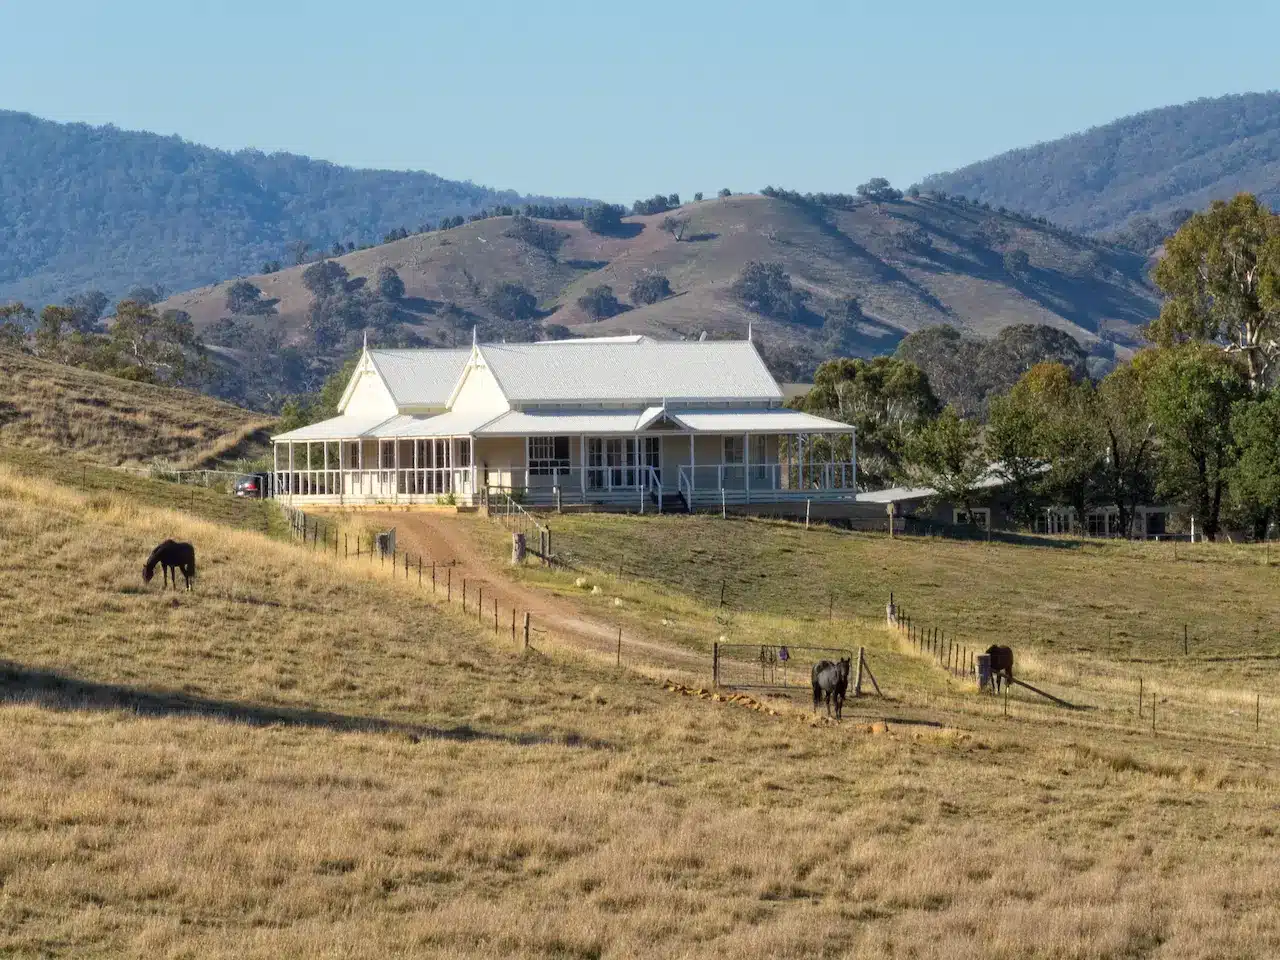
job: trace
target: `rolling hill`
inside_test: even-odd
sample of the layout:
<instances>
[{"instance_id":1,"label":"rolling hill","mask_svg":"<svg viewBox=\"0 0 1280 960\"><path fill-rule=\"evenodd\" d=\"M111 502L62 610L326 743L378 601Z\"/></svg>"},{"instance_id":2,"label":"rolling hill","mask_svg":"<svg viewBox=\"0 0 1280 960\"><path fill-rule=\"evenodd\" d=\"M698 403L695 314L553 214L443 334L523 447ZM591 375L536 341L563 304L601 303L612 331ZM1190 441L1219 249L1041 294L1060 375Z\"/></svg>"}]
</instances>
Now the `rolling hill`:
<instances>
[{"instance_id":1,"label":"rolling hill","mask_svg":"<svg viewBox=\"0 0 1280 960\"><path fill-rule=\"evenodd\" d=\"M57 455L73 454L76 461L115 466L163 459L185 466L196 466L254 444L270 421L263 416L196 393L132 381L37 359L28 355L0 350L0 447Z\"/></svg>"},{"instance_id":2,"label":"rolling hill","mask_svg":"<svg viewBox=\"0 0 1280 960\"><path fill-rule=\"evenodd\" d=\"M299 240L327 249L336 241L370 244L393 230L526 199L515 193L445 179L426 173L352 169L295 155L246 150L230 153L151 133L51 122L23 113L0 111L0 301L50 302L92 288L117 298L133 285L163 285L171 291L258 269L264 261L286 259L286 245Z\"/></svg>"},{"instance_id":3,"label":"rolling hill","mask_svg":"<svg viewBox=\"0 0 1280 960\"><path fill-rule=\"evenodd\" d=\"M1280 201L1280 91L1204 99L1140 113L1060 139L1011 151L957 170L928 177L921 187L961 195L976 201L1014 209L1087 232L1115 231L1136 215L1161 218L1180 209L1201 209L1214 199L1227 198L1241 191L1255 192L1274 208Z\"/></svg>"},{"instance_id":4,"label":"rolling hill","mask_svg":"<svg viewBox=\"0 0 1280 960\"><path fill-rule=\"evenodd\" d=\"M920 198L837 209L775 197L744 195L686 204L674 213L627 218L619 236L596 236L578 222L547 221L561 235L554 253L511 236L512 218L499 217L412 237L336 258L356 284L373 279L381 267L394 267L406 286L398 317L431 344L449 345L470 340L471 326L494 320L488 294L501 282L523 284L537 299L543 326L564 325L575 335L646 333L666 339L701 335L745 337L749 323L777 370L787 377L804 375L832 350L823 318L845 309L846 298L856 298L863 313L841 340L840 352L861 356L891 352L905 334L943 323L982 336L1016 323L1044 323L1069 332L1100 358L1129 350L1157 308L1141 256L1034 221L957 202ZM778 261L807 298L801 315L786 322L750 312L734 296L730 288L747 261ZM280 332L283 344L308 345L307 310L313 301L298 267L248 278L274 306L275 315L251 318L255 326ZM163 306L187 311L207 335L226 314L226 282L174 295ZM628 310L594 322L576 302L588 289L607 283ZM668 277L674 295L651 305L627 303L634 280L653 271ZM228 344L220 352L261 378L272 375L253 363L253 351ZM680 241L659 226L665 215L689 221ZM1010 254L1026 253L1026 267L1011 266ZM344 349L359 341L358 329L350 329ZM223 392L246 400L236 389L228 383Z\"/></svg>"}]
</instances>

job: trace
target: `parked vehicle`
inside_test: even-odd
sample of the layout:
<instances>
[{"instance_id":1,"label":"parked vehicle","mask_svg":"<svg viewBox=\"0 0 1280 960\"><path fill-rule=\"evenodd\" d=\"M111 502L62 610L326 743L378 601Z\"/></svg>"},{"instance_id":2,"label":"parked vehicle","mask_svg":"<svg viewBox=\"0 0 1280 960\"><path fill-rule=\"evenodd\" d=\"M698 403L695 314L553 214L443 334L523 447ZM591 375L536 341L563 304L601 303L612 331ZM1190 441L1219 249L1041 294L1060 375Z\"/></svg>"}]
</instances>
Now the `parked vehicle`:
<instances>
[{"instance_id":1,"label":"parked vehicle","mask_svg":"<svg viewBox=\"0 0 1280 960\"><path fill-rule=\"evenodd\" d=\"M234 495L238 497L263 498L268 494L268 479L266 474L249 474L238 477L235 482L233 488Z\"/></svg>"}]
</instances>

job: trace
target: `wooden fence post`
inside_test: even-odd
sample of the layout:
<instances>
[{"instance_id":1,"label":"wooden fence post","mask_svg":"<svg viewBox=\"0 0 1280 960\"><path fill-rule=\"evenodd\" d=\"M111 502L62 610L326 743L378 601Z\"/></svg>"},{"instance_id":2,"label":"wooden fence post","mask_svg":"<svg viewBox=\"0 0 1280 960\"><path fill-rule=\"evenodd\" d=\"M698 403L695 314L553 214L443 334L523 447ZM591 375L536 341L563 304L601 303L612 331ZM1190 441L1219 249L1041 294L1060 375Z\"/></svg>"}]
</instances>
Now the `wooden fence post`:
<instances>
[{"instance_id":1,"label":"wooden fence post","mask_svg":"<svg viewBox=\"0 0 1280 960\"><path fill-rule=\"evenodd\" d=\"M855 697L861 696L864 664L864 647L860 646L858 653L857 671L854 688Z\"/></svg>"},{"instance_id":2,"label":"wooden fence post","mask_svg":"<svg viewBox=\"0 0 1280 960\"><path fill-rule=\"evenodd\" d=\"M461 604L465 613L466 607L467 579L463 577L462 583Z\"/></svg>"},{"instance_id":3,"label":"wooden fence post","mask_svg":"<svg viewBox=\"0 0 1280 960\"><path fill-rule=\"evenodd\" d=\"M713 687L718 688L719 684L719 641L713 643Z\"/></svg>"},{"instance_id":4,"label":"wooden fence post","mask_svg":"<svg viewBox=\"0 0 1280 960\"><path fill-rule=\"evenodd\" d=\"M433 596L436 592L436 563L432 560L431 567L431 581Z\"/></svg>"},{"instance_id":5,"label":"wooden fence post","mask_svg":"<svg viewBox=\"0 0 1280 960\"><path fill-rule=\"evenodd\" d=\"M447 602L451 602L451 577L452 569L451 567L446 570L447 576Z\"/></svg>"},{"instance_id":6,"label":"wooden fence post","mask_svg":"<svg viewBox=\"0 0 1280 960\"><path fill-rule=\"evenodd\" d=\"M1138 716L1140 720L1143 716L1143 705L1144 697L1143 678L1139 676L1139 688L1138 711Z\"/></svg>"},{"instance_id":7,"label":"wooden fence post","mask_svg":"<svg viewBox=\"0 0 1280 960\"><path fill-rule=\"evenodd\" d=\"M423 586L422 585L422 560L421 556L419 556L417 568L418 582L419 587Z\"/></svg>"},{"instance_id":8,"label":"wooden fence post","mask_svg":"<svg viewBox=\"0 0 1280 960\"><path fill-rule=\"evenodd\" d=\"M528 649L530 640L531 620L530 612L526 611L524 615L523 625L524 635L524 648Z\"/></svg>"},{"instance_id":9,"label":"wooden fence post","mask_svg":"<svg viewBox=\"0 0 1280 960\"><path fill-rule=\"evenodd\" d=\"M477 607L478 621L483 615L483 586L482 585L478 588L477 603Z\"/></svg>"},{"instance_id":10,"label":"wooden fence post","mask_svg":"<svg viewBox=\"0 0 1280 960\"><path fill-rule=\"evenodd\" d=\"M343 538L343 553L344 559L347 559L349 555L348 540L348 535L344 531Z\"/></svg>"},{"instance_id":11,"label":"wooden fence post","mask_svg":"<svg viewBox=\"0 0 1280 960\"><path fill-rule=\"evenodd\" d=\"M517 611L513 605L511 624L511 638L513 645L516 640L516 623Z\"/></svg>"},{"instance_id":12,"label":"wooden fence post","mask_svg":"<svg viewBox=\"0 0 1280 960\"><path fill-rule=\"evenodd\" d=\"M622 628L621 625L618 629L617 642L617 657L616 664L620 669L621 663L622 635Z\"/></svg>"}]
</instances>

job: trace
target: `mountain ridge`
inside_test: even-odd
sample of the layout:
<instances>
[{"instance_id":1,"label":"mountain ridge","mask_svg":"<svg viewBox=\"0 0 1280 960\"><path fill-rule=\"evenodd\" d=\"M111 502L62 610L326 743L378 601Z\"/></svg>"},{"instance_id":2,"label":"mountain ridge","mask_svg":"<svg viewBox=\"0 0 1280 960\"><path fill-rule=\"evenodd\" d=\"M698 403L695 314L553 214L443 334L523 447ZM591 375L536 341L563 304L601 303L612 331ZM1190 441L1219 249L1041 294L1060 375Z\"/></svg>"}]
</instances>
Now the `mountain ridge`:
<instances>
[{"instance_id":1,"label":"mountain ridge","mask_svg":"<svg viewBox=\"0 0 1280 960\"><path fill-rule=\"evenodd\" d=\"M250 148L233 152L196 144L179 137L80 123L56 123L20 111L0 110L0 277L0 300L56 301L87 289L102 289L114 298L135 285L162 285L170 289L184 289L259 270L264 261L286 260L286 245L300 240L325 250L335 242L376 242L390 231L453 216L468 216L494 205L549 201L543 198L451 180L421 171L360 170L286 152L268 153Z\"/></svg>"},{"instance_id":2,"label":"mountain ridge","mask_svg":"<svg viewBox=\"0 0 1280 960\"><path fill-rule=\"evenodd\" d=\"M1184 208L1198 209L1242 191L1254 192L1273 207L1280 203L1280 92L1270 91L1208 98L1142 111L1061 138L1011 150L948 172L931 175L921 182L922 189L962 195L969 199L1045 217L1068 228L1094 233L1117 231L1137 216L1162 217Z\"/></svg>"}]
</instances>

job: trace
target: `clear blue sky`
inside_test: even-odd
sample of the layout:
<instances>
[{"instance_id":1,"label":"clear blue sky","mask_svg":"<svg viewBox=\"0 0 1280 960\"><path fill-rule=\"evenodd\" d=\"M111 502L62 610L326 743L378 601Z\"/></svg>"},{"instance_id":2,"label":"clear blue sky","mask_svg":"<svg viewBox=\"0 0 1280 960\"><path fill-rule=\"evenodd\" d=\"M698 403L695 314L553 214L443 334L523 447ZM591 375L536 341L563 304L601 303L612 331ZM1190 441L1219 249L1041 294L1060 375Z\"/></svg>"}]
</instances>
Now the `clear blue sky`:
<instances>
[{"instance_id":1,"label":"clear blue sky","mask_svg":"<svg viewBox=\"0 0 1280 960\"><path fill-rule=\"evenodd\" d=\"M692 0L635 2L547 0L369 0L362 2L243 0L13 0L0 4L0 106L48 117L150 130L220 147L291 151L355 166L418 169L529 193L593 196L623 202L655 193L758 189L769 183L804 190L848 191L871 176L884 175L903 187L919 177L1145 109L1200 97L1280 87L1280 60L1266 52L1269 39L1280 35L1280 6L1260 3L1218 19L1204 2L1121 0L1063 3L924 0L916 3ZM1248 34L1218 43L1213 32L1241 28Z\"/></svg>"}]
</instances>

